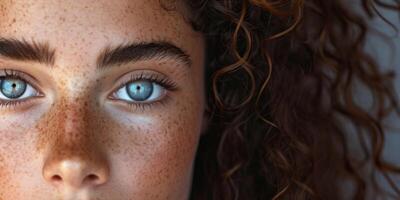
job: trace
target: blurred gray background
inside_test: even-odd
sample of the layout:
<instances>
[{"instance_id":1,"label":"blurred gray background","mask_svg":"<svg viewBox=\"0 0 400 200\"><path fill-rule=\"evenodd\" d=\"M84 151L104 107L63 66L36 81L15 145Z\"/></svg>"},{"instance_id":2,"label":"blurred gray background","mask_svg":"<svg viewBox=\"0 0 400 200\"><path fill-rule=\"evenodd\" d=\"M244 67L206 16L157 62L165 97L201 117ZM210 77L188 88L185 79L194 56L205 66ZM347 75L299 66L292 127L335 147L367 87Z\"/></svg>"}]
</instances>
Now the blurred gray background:
<instances>
[{"instance_id":1,"label":"blurred gray background","mask_svg":"<svg viewBox=\"0 0 400 200\"><path fill-rule=\"evenodd\" d=\"M400 90L400 33L398 33L381 19L376 18L376 19L369 21L372 28L383 33L388 37L386 41L379 38L373 30L371 35L370 33L366 47L367 51L371 53L378 61L382 67L382 71L393 70L396 72L396 79L395 83L398 96L399 98ZM400 167L400 117L393 115L387 121L388 125L392 127L387 129L388 135L385 139L385 150L384 154L386 160L398 164ZM384 11L382 14L388 19L400 30L400 13L396 12ZM396 176L393 176L394 180L396 181L398 186L400 186L400 177ZM381 180L383 185L387 186L388 183L382 179ZM360 95L362 99L364 95Z\"/></svg>"},{"instance_id":2,"label":"blurred gray background","mask_svg":"<svg viewBox=\"0 0 400 200\"><path fill-rule=\"evenodd\" d=\"M387 41L384 40L372 32L369 36L366 47L367 51L371 53L375 57L376 57L381 66L383 71L392 70L396 71L396 79L395 83L397 92L399 97L400 91L400 33L396 33L396 31L382 20L378 19L370 20L371 27L383 33L388 36ZM394 128L387 129L389 135L386 141L386 149L385 153L386 159L396 162L400 164L400 117L393 115L388 120L388 124ZM386 11L382 14L388 19L400 30L400 13Z\"/></svg>"}]
</instances>

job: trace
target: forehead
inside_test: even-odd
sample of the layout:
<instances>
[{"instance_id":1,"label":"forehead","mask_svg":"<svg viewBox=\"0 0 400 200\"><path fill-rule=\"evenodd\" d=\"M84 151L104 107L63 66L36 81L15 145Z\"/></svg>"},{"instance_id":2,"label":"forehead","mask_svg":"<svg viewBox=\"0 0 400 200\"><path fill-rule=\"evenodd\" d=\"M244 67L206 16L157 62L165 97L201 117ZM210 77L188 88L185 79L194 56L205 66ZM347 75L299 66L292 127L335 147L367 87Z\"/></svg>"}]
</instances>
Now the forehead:
<instances>
[{"instance_id":1,"label":"forehead","mask_svg":"<svg viewBox=\"0 0 400 200\"><path fill-rule=\"evenodd\" d=\"M77 54L70 49L79 50L79 55L88 54L94 54L96 50L102 48L107 44L111 45L134 41L140 41L163 40L173 41L178 46L183 46L197 36L185 18L182 14L184 9L182 5L175 5L176 9L172 11L164 9L159 0L83 0L75 1L53 0L40 0L6 1L1 0L0 37L24 38L28 40L33 40L41 42L47 42L59 51L64 51L62 55ZM172 1L165 1L167 4Z\"/></svg>"}]
</instances>

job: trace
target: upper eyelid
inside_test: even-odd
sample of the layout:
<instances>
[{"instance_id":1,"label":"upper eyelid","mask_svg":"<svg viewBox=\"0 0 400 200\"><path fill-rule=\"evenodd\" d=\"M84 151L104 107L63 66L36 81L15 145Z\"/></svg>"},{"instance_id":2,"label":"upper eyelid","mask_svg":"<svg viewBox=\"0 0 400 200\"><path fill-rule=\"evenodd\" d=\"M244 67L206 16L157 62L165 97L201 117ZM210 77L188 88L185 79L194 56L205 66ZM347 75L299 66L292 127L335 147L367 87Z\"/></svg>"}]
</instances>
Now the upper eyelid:
<instances>
[{"instance_id":1,"label":"upper eyelid","mask_svg":"<svg viewBox=\"0 0 400 200\"><path fill-rule=\"evenodd\" d=\"M165 89L172 89L177 87L175 82L169 81L171 80L167 77L157 77L156 75L152 74L151 74L148 76L143 76L143 74L140 75L135 77L132 76L130 80L130 81L126 82L129 83L140 80L147 80L153 82L155 82L160 85L164 87L168 87Z\"/></svg>"},{"instance_id":2,"label":"upper eyelid","mask_svg":"<svg viewBox=\"0 0 400 200\"><path fill-rule=\"evenodd\" d=\"M24 80L27 79L30 81L36 82L40 84L40 81L33 76L32 76L28 73L26 73L22 71L14 69L6 68L2 68L4 69L0 69L0 77L2 77L10 75L10 71L12 73L16 73L17 76L24 79ZM8 73L6 72L9 71Z\"/></svg>"},{"instance_id":3,"label":"upper eyelid","mask_svg":"<svg viewBox=\"0 0 400 200\"><path fill-rule=\"evenodd\" d=\"M149 76L150 77L161 79L166 79L168 80L170 84L172 84L175 89L175 90L179 90L178 84L166 75L165 75L162 73L156 71L150 70L134 70L136 71L131 71L123 74L114 80L114 82L116 86L112 87L112 93L129 83L133 81L140 80L148 80ZM140 77L141 75L143 79L136 78L138 77ZM137 80L132 80L135 79Z\"/></svg>"}]
</instances>

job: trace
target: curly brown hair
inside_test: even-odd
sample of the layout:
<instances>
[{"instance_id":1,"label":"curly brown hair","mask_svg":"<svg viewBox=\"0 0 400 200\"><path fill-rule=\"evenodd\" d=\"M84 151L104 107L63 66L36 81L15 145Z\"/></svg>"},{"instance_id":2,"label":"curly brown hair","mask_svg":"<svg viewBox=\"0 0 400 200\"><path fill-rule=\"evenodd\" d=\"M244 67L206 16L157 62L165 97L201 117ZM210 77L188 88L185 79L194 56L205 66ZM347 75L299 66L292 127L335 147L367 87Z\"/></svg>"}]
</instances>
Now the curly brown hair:
<instances>
[{"instance_id":1,"label":"curly brown hair","mask_svg":"<svg viewBox=\"0 0 400 200\"><path fill-rule=\"evenodd\" d=\"M400 173L400 168L382 160L382 155L385 133L382 121L392 112L400 113L393 87L393 73L379 72L377 62L366 53L364 45L368 31L367 20L376 16L383 17L377 9L400 10L400 1L364 0L352 1L330 0L188 0L187 4L193 13L191 21L195 29L204 33L207 43L206 87L208 91L208 127L201 139L196 160L191 199L223 200L234 199L341 199L345 198L364 199L382 191L375 179L374 172L380 172L391 185L394 192L385 195L400 199L400 192L388 173ZM369 90L372 101L371 109L362 106L354 99L359 84ZM362 156L353 154L348 146L354 144L348 139L357 137L363 149ZM374 168L372 172L366 170L367 166ZM347 128L345 124L352 125L354 130ZM353 8L360 7L357 13ZM343 185L352 186L346 189Z\"/></svg>"}]
</instances>

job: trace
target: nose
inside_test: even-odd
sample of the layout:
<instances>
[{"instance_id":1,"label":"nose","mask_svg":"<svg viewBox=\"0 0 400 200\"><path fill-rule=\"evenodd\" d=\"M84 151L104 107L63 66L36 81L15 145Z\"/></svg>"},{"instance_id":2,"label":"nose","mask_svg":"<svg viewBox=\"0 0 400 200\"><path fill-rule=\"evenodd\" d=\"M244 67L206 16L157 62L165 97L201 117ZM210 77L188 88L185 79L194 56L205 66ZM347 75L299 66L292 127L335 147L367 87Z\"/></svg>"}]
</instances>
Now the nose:
<instances>
[{"instance_id":1,"label":"nose","mask_svg":"<svg viewBox=\"0 0 400 200\"><path fill-rule=\"evenodd\" d=\"M43 175L45 180L52 185L58 188L73 188L78 189L90 187L96 187L106 183L109 177L108 173L108 169L105 164L100 163L93 160L87 159L85 160L81 158L77 157L75 158L62 159L54 160L48 160L43 169Z\"/></svg>"},{"instance_id":2,"label":"nose","mask_svg":"<svg viewBox=\"0 0 400 200\"><path fill-rule=\"evenodd\" d=\"M84 188L93 188L105 184L109 178L109 165L107 157L100 145L96 144L97 138L85 128L89 126L80 126L78 122L71 125L74 131L62 131L56 134L54 141L49 142L45 155L46 155L42 169L42 174L45 181L59 189L78 190Z\"/></svg>"},{"instance_id":3,"label":"nose","mask_svg":"<svg viewBox=\"0 0 400 200\"><path fill-rule=\"evenodd\" d=\"M46 116L50 119L44 119L45 128L41 129L41 143L45 144L41 149L44 155L44 159L42 169L42 175L44 180L61 191L74 191L82 189L93 188L106 184L109 179L110 168L107 156L105 152L105 146L101 143L99 139L104 131L99 125L97 121L91 120L97 117L92 111L89 103L78 101L68 101L62 99L64 103L56 104ZM60 106L69 108L66 110Z\"/></svg>"}]
</instances>

